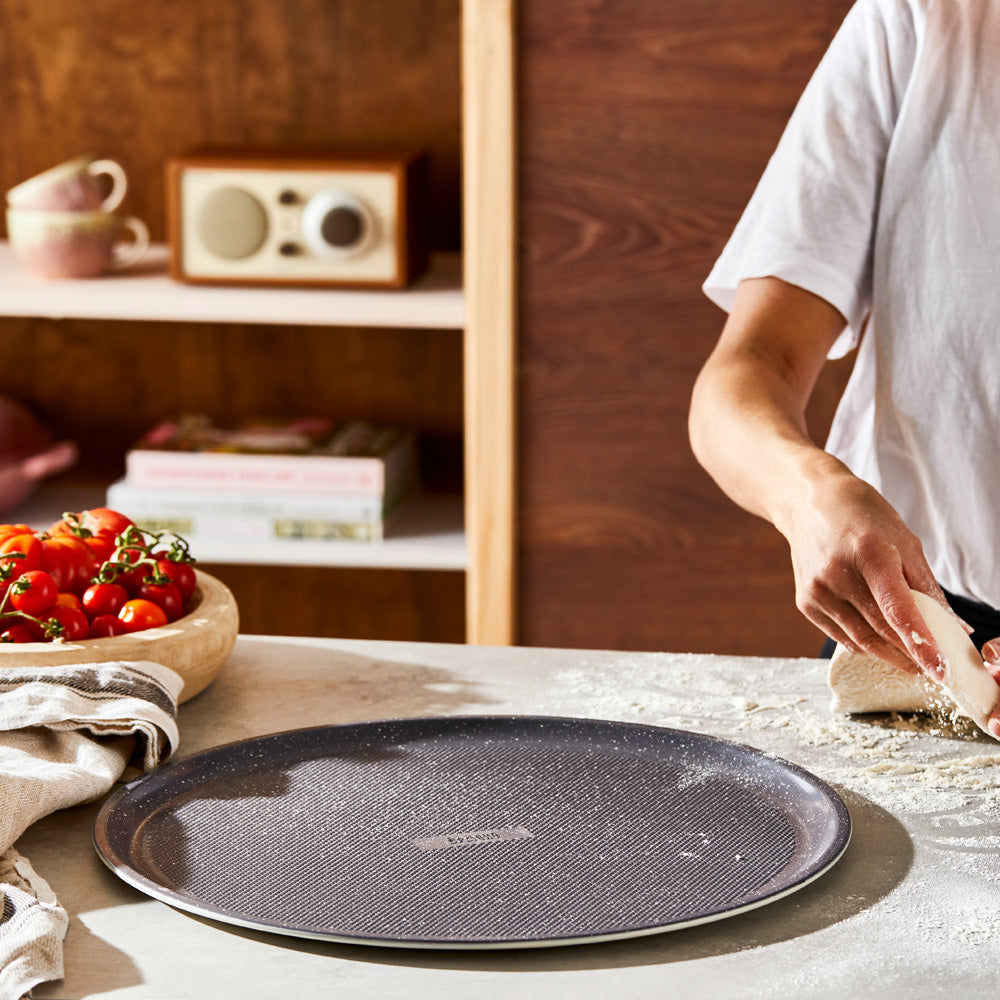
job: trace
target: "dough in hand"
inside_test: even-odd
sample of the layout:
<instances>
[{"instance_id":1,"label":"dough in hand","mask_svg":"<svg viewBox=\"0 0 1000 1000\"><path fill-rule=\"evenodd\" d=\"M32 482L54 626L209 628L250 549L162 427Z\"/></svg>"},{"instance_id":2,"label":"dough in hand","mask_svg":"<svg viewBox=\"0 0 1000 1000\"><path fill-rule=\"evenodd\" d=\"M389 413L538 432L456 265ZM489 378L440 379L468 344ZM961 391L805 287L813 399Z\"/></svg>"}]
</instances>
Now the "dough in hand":
<instances>
[{"instance_id":1,"label":"dough in hand","mask_svg":"<svg viewBox=\"0 0 1000 1000\"><path fill-rule=\"evenodd\" d=\"M917 591L912 591L919 610L938 645L945 663L945 677L939 685L920 673L908 673L875 657L852 653L838 645L830 664L828 677L834 712L857 713L897 711L903 712L956 713L968 718L989 735L987 723L992 713L1000 704L1000 688L988 672L979 653L963 629L950 612L933 599Z\"/></svg>"}]
</instances>

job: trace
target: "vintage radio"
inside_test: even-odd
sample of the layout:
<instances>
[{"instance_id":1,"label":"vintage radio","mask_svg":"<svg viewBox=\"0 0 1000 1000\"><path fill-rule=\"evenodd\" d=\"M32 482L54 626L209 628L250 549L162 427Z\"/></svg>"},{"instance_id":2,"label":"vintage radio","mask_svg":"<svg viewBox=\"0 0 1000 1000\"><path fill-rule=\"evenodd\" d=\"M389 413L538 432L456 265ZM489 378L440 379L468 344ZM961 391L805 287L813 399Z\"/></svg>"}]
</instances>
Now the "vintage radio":
<instances>
[{"instance_id":1,"label":"vintage radio","mask_svg":"<svg viewBox=\"0 0 1000 1000\"><path fill-rule=\"evenodd\" d=\"M282 152L208 150L172 158L167 165L167 214L171 277L190 283L294 285L357 288L404 288L427 267L429 198L427 155L420 151Z\"/></svg>"}]
</instances>

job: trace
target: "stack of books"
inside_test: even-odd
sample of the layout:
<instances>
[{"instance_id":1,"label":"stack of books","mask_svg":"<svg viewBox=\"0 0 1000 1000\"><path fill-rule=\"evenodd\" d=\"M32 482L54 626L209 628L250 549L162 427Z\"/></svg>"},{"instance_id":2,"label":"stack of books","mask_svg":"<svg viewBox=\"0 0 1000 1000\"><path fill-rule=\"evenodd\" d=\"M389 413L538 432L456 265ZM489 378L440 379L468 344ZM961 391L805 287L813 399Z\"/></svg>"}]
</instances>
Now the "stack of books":
<instances>
[{"instance_id":1,"label":"stack of books","mask_svg":"<svg viewBox=\"0 0 1000 1000\"><path fill-rule=\"evenodd\" d=\"M125 514L145 529L173 531L191 541L248 542L307 540L381 541L387 518L415 487L417 476L416 440L412 429L354 421L338 424L318 417L289 421L253 420L231 427L219 427L205 416L189 416L159 425L147 433L126 454L124 477L109 486L106 505Z\"/></svg>"}]
</instances>

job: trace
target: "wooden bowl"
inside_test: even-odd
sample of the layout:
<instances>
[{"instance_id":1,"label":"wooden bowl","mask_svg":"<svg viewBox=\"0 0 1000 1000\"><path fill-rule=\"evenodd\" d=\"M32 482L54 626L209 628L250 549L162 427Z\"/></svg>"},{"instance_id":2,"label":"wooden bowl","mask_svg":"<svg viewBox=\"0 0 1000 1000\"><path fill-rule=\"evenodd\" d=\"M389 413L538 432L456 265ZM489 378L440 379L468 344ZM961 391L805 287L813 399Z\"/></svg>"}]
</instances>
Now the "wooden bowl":
<instances>
[{"instance_id":1,"label":"wooden bowl","mask_svg":"<svg viewBox=\"0 0 1000 1000\"><path fill-rule=\"evenodd\" d=\"M230 655L237 637L239 622L236 602L230 590L216 578L196 569L197 582L192 610L182 618L167 625L121 636L72 642L0 644L0 669L7 667L30 668L82 663L147 660L156 662L172 669L183 678L184 684L179 701L184 702L195 696L209 685Z\"/></svg>"}]
</instances>

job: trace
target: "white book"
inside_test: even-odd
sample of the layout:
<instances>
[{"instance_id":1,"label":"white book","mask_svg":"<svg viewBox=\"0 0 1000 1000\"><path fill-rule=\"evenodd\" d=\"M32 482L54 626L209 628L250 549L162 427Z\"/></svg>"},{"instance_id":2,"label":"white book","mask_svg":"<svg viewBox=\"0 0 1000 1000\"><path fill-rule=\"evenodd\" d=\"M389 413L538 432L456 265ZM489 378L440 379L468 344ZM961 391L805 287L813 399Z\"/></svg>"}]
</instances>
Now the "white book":
<instances>
[{"instance_id":1,"label":"white book","mask_svg":"<svg viewBox=\"0 0 1000 1000\"><path fill-rule=\"evenodd\" d=\"M382 539L384 521L390 510L381 496L350 495L278 494L263 492L234 493L137 488L125 478L110 485L107 492L107 506L124 514L146 530L175 532L191 542L201 539L216 541L269 541L289 539L370 541Z\"/></svg>"}]
</instances>

